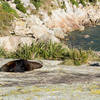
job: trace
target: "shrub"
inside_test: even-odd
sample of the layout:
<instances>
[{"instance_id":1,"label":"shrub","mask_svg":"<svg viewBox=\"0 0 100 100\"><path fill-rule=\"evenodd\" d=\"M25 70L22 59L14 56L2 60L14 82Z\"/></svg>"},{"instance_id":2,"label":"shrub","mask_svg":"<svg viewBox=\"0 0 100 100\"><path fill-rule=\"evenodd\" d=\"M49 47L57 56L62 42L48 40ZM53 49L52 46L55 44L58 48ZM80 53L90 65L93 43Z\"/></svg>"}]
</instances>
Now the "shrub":
<instances>
[{"instance_id":1,"label":"shrub","mask_svg":"<svg viewBox=\"0 0 100 100\"><path fill-rule=\"evenodd\" d=\"M36 45L32 44L32 49L34 53L34 56L38 58L38 57L46 59L63 59L63 55L65 51L64 47L63 49L62 46L62 45L55 43L49 42L45 43L43 42L42 43L38 43L34 44Z\"/></svg>"},{"instance_id":2,"label":"shrub","mask_svg":"<svg viewBox=\"0 0 100 100\"><path fill-rule=\"evenodd\" d=\"M3 2L5 0L0 0L0 2Z\"/></svg>"},{"instance_id":3,"label":"shrub","mask_svg":"<svg viewBox=\"0 0 100 100\"><path fill-rule=\"evenodd\" d=\"M66 6L64 1L62 1L61 6L62 9L66 10Z\"/></svg>"},{"instance_id":4,"label":"shrub","mask_svg":"<svg viewBox=\"0 0 100 100\"><path fill-rule=\"evenodd\" d=\"M8 29L9 30L11 29L11 25L13 24L11 24L13 20L13 15L7 12L1 7L0 8L0 36L8 35L9 33Z\"/></svg>"},{"instance_id":5,"label":"shrub","mask_svg":"<svg viewBox=\"0 0 100 100\"><path fill-rule=\"evenodd\" d=\"M77 0L70 0L70 1L72 4L77 6L77 8L79 3L80 3L84 6L86 6L86 2L89 2L94 4L98 1L96 0L79 0L77 3Z\"/></svg>"},{"instance_id":6,"label":"shrub","mask_svg":"<svg viewBox=\"0 0 100 100\"><path fill-rule=\"evenodd\" d=\"M14 0L15 5L16 4L20 4L22 2L19 0Z\"/></svg>"},{"instance_id":7,"label":"shrub","mask_svg":"<svg viewBox=\"0 0 100 100\"><path fill-rule=\"evenodd\" d=\"M51 16L52 15L52 11L48 11L48 16Z\"/></svg>"},{"instance_id":8,"label":"shrub","mask_svg":"<svg viewBox=\"0 0 100 100\"><path fill-rule=\"evenodd\" d=\"M55 60L55 59L59 60L63 60L62 59L64 60L63 64L69 64L80 65L88 62L89 59L90 61L89 57L93 58L92 56L92 52L90 50L86 51L81 49L75 49L63 48L61 44L54 43L50 42L45 43L43 42L39 43L38 41L38 43L34 43L30 46L24 45L25 46L21 46L14 52L5 52L4 49L0 49L0 57L12 58L23 59L33 59L33 57L36 58L41 59L39 58L43 59L47 59L52 60L50 59ZM95 60L97 57L98 56L95 56ZM100 60L100 56L98 59ZM94 54L93 55L94 57Z\"/></svg>"},{"instance_id":9,"label":"shrub","mask_svg":"<svg viewBox=\"0 0 100 100\"><path fill-rule=\"evenodd\" d=\"M41 0L30 0L31 3L35 6L37 10L39 9L42 3Z\"/></svg>"},{"instance_id":10,"label":"shrub","mask_svg":"<svg viewBox=\"0 0 100 100\"><path fill-rule=\"evenodd\" d=\"M30 46L25 45L18 48L15 52L7 53L7 56L4 57L8 58L12 58L23 59L32 59L34 56L34 58L49 59L63 59L64 55L63 57L65 50L66 49L62 48L62 46L60 44L48 42L49 43L40 42L42 43L34 43Z\"/></svg>"},{"instance_id":11,"label":"shrub","mask_svg":"<svg viewBox=\"0 0 100 100\"><path fill-rule=\"evenodd\" d=\"M62 1L57 0L57 3L60 8L65 10L66 12L66 6L65 1L62 0Z\"/></svg>"},{"instance_id":12,"label":"shrub","mask_svg":"<svg viewBox=\"0 0 100 100\"><path fill-rule=\"evenodd\" d=\"M26 9L23 5L22 3L18 3L16 6L17 9L24 13L26 13Z\"/></svg>"},{"instance_id":13,"label":"shrub","mask_svg":"<svg viewBox=\"0 0 100 100\"><path fill-rule=\"evenodd\" d=\"M21 0L14 0L15 5L16 3L16 8L21 11L21 12L26 13L26 9L23 4L22 2L21 4Z\"/></svg>"},{"instance_id":14,"label":"shrub","mask_svg":"<svg viewBox=\"0 0 100 100\"><path fill-rule=\"evenodd\" d=\"M80 2L83 6L87 6L86 5L84 0L80 0Z\"/></svg>"},{"instance_id":15,"label":"shrub","mask_svg":"<svg viewBox=\"0 0 100 100\"><path fill-rule=\"evenodd\" d=\"M0 57L5 57L6 55L6 51L2 48L0 48Z\"/></svg>"},{"instance_id":16,"label":"shrub","mask_svg":"<svg viewBox=\"0 0 100 100\"><path fill-rule=\"evenodd\" d=\"M25 45L20 47L16 50L16 51L8 54L8 58L14 58L17 59L15 58L20 59L32 59L32 51L30 46Z\"/></svg>"},{"instance_id":17,"label":"shrub","mask_svg":"<svg viewBox=\"0 0 100 100\"><path fill-rule=\"evenodd\" d=\"M70 0L70 1L72 4L77 6L78 8L78 2L74 0Z\"/></svg>"},{"instance_id":18,"label":"shrub","mask_svg":"<svg viewBox=\"0 0 100 100\"><path fill-rule=\"evenodd\" d=\"M66 52L66 56L67 58L72 60L75 65L80 65L84 63L88 63L87 62L89 58L89 54L90 56L91 51L87 51L80 49L70 49Z\"/></svg>"},{"instance_id":19,"label":"shrub","mask_svg":"<svg viewBox=\"0 0 100 100\"><path fill-rule=\"evenodd\" d=\"M2 5L1 5L4 11L9 13L15 16L16 17L18 17L18 15L16 11L10 7L10 5L6 2L2 2Z\"/></svg>"},{"instance_id":20,"label":"shrub","mask_svg":"<svg viewBox=\"0 0 100 100\"><path fill-rule=\"evenodd\" d=\"M96 3L98 1L96 0L89 0L89 2Z\"/></svg>"}]
</instances>

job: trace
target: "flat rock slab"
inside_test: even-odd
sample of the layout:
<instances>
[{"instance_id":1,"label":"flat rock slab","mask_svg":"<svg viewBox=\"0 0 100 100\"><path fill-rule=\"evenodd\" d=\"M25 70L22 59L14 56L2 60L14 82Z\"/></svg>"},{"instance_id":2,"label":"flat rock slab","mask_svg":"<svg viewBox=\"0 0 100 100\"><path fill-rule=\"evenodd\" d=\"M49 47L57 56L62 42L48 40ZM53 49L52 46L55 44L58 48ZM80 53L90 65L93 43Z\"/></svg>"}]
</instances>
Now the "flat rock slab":
<instances>
[{"instance_id":1,"label":"flat rock slab","mask_svg":"<svg viewBox=\"0 0 100 100\"><path fill-rule=\"evenodd\" d=\"M0 72L0 95L1 99L0 100L100 100L100 67L94 67L85 65L79 66L70 66L60 65L61 61L52 61L42 60L43 64L43 67L39 69L36 69L32 71L21 73L16 73ZM0 59L0 66L1 66L6 63L13 60L14 59Z\"/></svg>"}]
</instances>

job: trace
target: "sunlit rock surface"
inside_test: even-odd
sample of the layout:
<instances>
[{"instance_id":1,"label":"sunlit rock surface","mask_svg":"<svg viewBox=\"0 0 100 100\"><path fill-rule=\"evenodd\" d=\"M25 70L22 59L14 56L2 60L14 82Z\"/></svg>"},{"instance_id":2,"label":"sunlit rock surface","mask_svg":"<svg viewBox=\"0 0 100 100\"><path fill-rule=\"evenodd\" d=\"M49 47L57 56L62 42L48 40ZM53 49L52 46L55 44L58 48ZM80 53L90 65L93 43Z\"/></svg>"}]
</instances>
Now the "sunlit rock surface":
<instances>
[{"instance_id":1,"label":"sunlit rock surface","mask_svg":"<svg viewBox=\"0 0 100 100\"><path fill-rule=\"evenodd\" d=\"M65 33L76 30L83 30L84 28L84 26L89 26L94 25L98 23L99 23L100 19L100 6L99 8L100 3L98 1L98 5L94 6L93 6L89 4L87 5L89 6L84 7L80 4L79 3L79 7L75 7L77 6L71 4L68 0L64 0L66 7L66 12L65 10L60 8L60 7L55 9L51 11L51 15L49 16L45 10L41 9L38 12L38 14L31 14L27 16L24 14L25 15L24 17L22 13L22 18L24 18L20 20L16 20L14 24L15 26L14 30L15 34L19 34L20 35L32 33L32 34L36 35L37 39L39 36L39 38L43 38L41 34L45 35L46 37L48 33L49 34L54 35L54 36L58 38L60 37L62 38L62 36L60 36L60 34L56 36L57 35L53 34L54 32L53 30L56 28L60 28L62 31L63 32ZM25 6L29 6L31 4L29 0L26 1L24 0L21 1L23 2ZM57 7L56 1L54 1L52 2L56 4ZM20 16L21 18L21 14L19 14ZM60 0L57 1L61 2ZM37 30L38 28L38 32ZM44 38L43 40L45 40ZM48 41L48 38L47 39Z\"/></svg>"},{"instance_id":2,"label":"sunlit rock surface","mask_svg":"<svg viewBox=\"0 0 100 100\"><path fill-rule=\"evenodd\" d=\"M40 100L38 99L43 100L66 100L66 99L70 100L74 99L75 100L99 100L100 98L100 67L94 67L86 65L78 66L72 66L58 65L62 62L60 61L56 61L42 60L43 64L43 67L39 69L34 70L29 72L21 73L14 73L0 72L0 99L7 100ZM12 59L0 59L0 66L1 66L8 62L14 60Z\"/></svg>"},{"instance_id":3,"label":"sunlit rock surface","mask_svg":"<svg viewBox=\"0 0 100 100\"><path fill-rule=\"evenodd\" d=\"M65 9L61 9L56 0L51 3L54 4L56 8L51 10L49 16L48 11L42 8L34 13L31 12L35 10L36 10L35 6L30 3L30 0L21 0L24 5L27 9L27 13L25 14L21 12L17 9L16 9L16 5L14 4L14 0L10 0L12 1L8 1L8 2L12 8L16 10L18 14L19 16L18 20L16 17L15 20L11 23L14 25L12 25L13 27L11 31L10 30L11 35L17 35L22 37L33 38L37 41L37 40L42 41L46 41L44 42L50 41L58 43L60 43L62 39L63 41L65 38L67 33L76 30L84 30L85 25L86 26L90 26L95 25L100 23L100 2L96 3L98 4L94 6L90 4L89 4L85 7L84 7L80 4L79 3L79 7L75 7L77 6L71 4L68 0L63 0L65 3ZM17 48L17 44L20 44L19 43L19 42L17 43L14 44L16 45L12 45L12 47L9 46L9 48L13 48ZM5 43L1 42L0 43L1 46ZM9 43L9 41L7 38L6 42ZM5 45L4 44L4 48L7 48ZM61 2L61 0L58 0L58 2ZM17 42L17 40L13 40L15 41Z\"/></svg>"},{"instance_id":4,"label":"sunlit rock surface","mask_svg":"<svg viewBox=\"0 0 100 100\"><path fill-rule=\"evenodd\" d=\"M22 46L26 44L28 45L31 45L33 43L34 39L35 38L28 37L14 36L6 36L4 37L0 37L0 47L2 47L7 51L11 51L9 52L14 51L15 51L20 44Z\"/></svg>"}]
</instances>

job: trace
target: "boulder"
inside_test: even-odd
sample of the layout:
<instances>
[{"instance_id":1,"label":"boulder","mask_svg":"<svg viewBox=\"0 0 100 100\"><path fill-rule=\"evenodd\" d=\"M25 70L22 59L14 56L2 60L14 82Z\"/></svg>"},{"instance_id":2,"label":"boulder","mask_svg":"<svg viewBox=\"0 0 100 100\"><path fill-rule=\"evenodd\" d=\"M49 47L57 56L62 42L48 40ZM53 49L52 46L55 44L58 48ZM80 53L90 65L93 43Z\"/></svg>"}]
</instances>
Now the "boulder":
<instances>
[{"instance_id":1,"label":"boulder","mask_svg":"<svg viewBox=\"0 0 100 100\"><path fill-rule=\"evenodd\" d=\"M0 47L2 47L7 51L11 51L12 52L16 50L18 46L19 45L28 44L26 45L31 45L34 40L33 38L29 37L13 36L6 36L4 37L0 37Z\"/></svg>"},{"instance_id":2,"label":"boulder","mask_svg":"<svg viewBox=\"0 0 100 100\"><path fill-rule=\"evenodd\" d=\"M13 30L16 35L21 36L26 36L30 34L35 37L36 40L41 40L39 41L43 40L41 41L47 41L51 40L52 42L52 39L54 43L54 41L58 43L59 39L57 39L57 37L51 32L49 28L48 28L44 25L42 23L38 17L37 19L37 17L33 15L29 17L16 20L15 21L13 25L14 26L14 30ZM53 36L53 40L52 38ZM57 36L57 33L56 34Z\"/></svg>"},{"instance_id":3,"label":"boulder","mask_svg":"<svg viewBox=\"0 0 100 100\"><path fill-rule=\"evenodd\" d=\"M55 28L53 29L54 35L54 36L58 38L59 39L64 39L65 38L65 34L61 28Z\"/></svg>"},{"instance_id":4,"label":"boulder","mask_svg":"<svg viewBox=\"0 0 100 100\"><path fill-rule=\"evenodd\" d=\"M80 4L79 3L79 7L77 7L66 0L62 0L65 2L66 8L66 12L65 10L60 8L60 7L51 10L51 15L49 16L46 10L41 8L36 14L32 14L31 11L32 9L32 12L35 8L34 7L30 1L31 0L21 0L23 3L26 8L27 6L27 10L28 14L25 14L17 10L14 3L11 3L12 7L15 8L21 18L17 19L13 22L14 30L13 30L16 35L23 36L28 36L26 35L31 34L37 40L47 41L51 40L57 42L60 40L65 38L65 34L72 31L76 30L80 30L80 31L84 30L84 27L87 26L96 25L94 24L100 23L100 8L97 4L97 6L93 6L89 4L87 5L89 6L84 7ZM58 3L54 1L53 3L57 6ZM61 2L61 0L57 0L60 2Z\"/></svg>"}]
</instances>

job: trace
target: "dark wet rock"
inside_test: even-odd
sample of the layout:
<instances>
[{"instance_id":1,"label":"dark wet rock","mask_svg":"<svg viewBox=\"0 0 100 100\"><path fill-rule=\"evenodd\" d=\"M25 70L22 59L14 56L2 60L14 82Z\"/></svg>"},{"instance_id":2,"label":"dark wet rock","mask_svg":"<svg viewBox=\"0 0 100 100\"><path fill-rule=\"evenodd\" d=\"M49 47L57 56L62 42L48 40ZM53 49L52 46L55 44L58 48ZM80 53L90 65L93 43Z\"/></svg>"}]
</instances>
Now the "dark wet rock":
<instances>
[{"instance_id":1,"label":"dark wet rock","mask_svg":"<svg viewBox=\"0 0 100 100\"><path fill-rule=\"evenodd\" d=\"M100 67L100 63L97 62L95 63L90 64L90 66L95 66L96 68L96 66L99 67Z\"/></svg>"}]
</instances>

